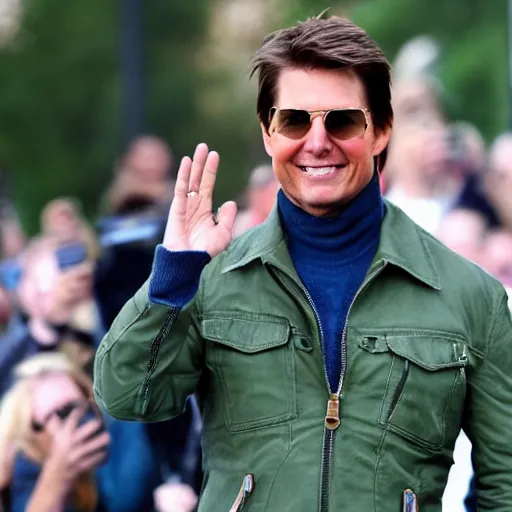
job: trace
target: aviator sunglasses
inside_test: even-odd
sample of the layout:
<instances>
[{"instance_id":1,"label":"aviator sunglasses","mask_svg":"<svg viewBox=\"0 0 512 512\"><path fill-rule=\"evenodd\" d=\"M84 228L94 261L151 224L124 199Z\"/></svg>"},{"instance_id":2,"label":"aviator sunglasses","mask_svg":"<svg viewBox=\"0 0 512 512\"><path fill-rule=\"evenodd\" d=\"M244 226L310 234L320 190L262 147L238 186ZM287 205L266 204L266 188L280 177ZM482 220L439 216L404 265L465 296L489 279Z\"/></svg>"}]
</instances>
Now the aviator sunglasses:
<instances>
[{"instance_id":1,"label":"aviator sunglasses","mask_svg":"<svg viewBox=\"0 0 512 512\"><path fill-rule=\"evenodd\" d=\"M355 108L320 110L311 111L295 109L280 109L272 107L269 113L270 126L269 131L278 133L286 137L293 139L299 139L305 136L308 132L311 126L312 121L315 117L322 116L326 131L333 137L340 140L345 140L362 136L365 132L368 126L368 115L370 111L367 109Z\"/></svg>"}]
</instances>

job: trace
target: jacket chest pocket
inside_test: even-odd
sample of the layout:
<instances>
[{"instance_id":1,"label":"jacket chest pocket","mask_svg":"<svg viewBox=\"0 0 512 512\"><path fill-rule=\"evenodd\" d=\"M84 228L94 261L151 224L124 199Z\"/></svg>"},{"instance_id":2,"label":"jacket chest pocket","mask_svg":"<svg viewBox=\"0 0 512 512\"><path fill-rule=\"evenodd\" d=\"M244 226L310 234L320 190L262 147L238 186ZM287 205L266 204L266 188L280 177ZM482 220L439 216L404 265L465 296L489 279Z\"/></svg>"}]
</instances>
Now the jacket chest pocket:
<instances>
[{"instance_id":1,"label":"jacket chest pocket","mask_svg":"<svg viewBox=\"0 0 512 512\"><path fill-rule=\"evenodd\" d=\"M297 416L293 345L290 341L291 331L289 321L283 317L235 312L233 316L223 313L204 317L202 321L202 335L207 341L206 353L207 363L212 369L215 377L219 382L222 393L221 399L226 426L230 432L239 432L279 424L291 420Z\"/></svg>"},{"instance_id":2,"label":"jacket chest pocket","mask_svg":"<svg viewBox=\"0 0 512 512\"><path fill-rule=\"evenodd\" d=\"M386 387L379 414L379 422L389 430L426 449L438 451L444 447L451 448L459 432L466 390L465 368L467 361L465 342L456 334L435 332L408 335L392 334L381 337L365 337L361 346L378 357L385 359L389 369ZM376 339L380 340L380 351L374 349Z\"/></svg>"}]
</instances>

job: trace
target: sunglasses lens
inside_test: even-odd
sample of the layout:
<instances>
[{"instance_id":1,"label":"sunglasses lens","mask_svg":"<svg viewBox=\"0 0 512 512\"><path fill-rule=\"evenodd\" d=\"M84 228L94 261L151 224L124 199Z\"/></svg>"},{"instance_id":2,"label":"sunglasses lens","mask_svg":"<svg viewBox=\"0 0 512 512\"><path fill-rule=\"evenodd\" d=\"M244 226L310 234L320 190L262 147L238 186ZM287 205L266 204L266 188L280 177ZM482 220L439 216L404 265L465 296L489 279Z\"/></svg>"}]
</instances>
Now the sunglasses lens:
<instances>
[{"instance_id":1,"label":"sunglasses lens","mask_svg":"<svg viewBox=\"0 0 512 512\"><path fill-rule=\"evenodd\" d=\"M365 132L366 126L366 120L364 112L358 109L342 109L338 110L332 110L327 113L325 120L325 126L327 131L334 137L343 140L361 136Z\"/></svg>"},{"instance_id":2,"label":"sunglasses lens","mask_svg":"<svg viewBox=\"0 0 512 512\"><path fill-rule=\"evenodd\" d=\"M310 116L308 112L304 110L288 109L284 109L282 110L277 110L276 114L276 131L281 134L287 137L296 139L304 136L310 128Z\"/></svg>"},{"instance_id":3,"label":"sunglasses lens","mask_svg":"<svg viewBox=\"0 0 512 512\"><path fill-rule=\"evenodd\" d=\"M74 409L78 407L78 404L72 403L66 405L55 411L55 413L61 420L65 420L71 413Z\"/></svg>"}]
</instances>

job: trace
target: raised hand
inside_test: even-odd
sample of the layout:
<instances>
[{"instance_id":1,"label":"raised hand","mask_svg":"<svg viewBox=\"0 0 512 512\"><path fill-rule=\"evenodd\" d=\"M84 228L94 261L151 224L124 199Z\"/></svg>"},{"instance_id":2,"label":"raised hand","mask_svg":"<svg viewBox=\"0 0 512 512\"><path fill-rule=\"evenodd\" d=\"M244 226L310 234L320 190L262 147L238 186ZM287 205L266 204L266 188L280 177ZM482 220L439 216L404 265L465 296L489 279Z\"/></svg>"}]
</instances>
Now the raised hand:
<instances>
[{"instance_id":1,"label":"raised hand","mask_svg":"<svg viewBox=\"0 0 512 512\"><path fill-rule=\"evenodd\" d=\"M191 250L208 252L212 258L227 248L233 237L233 228L237 207L233 201L229 201L223 204L216 215L212 212L212 198L219 162L219 157L217 153L209 150L206 144L202 143L197 146L192 160L188 157L183 157L178 171L174 198L170 209L163 242L164 247L172 251L184 251Z\"/></svg>"},{"instance_id":2,"label":"raised hand","mask_svg":"<svg viewBox=\"0 0 512 512\"><path fill-rule=\"evenodd\" d=\"M47 462L52 469L63 478L71 483L82 473L93 469L105 460L107 448L110 442L110 435L105 431L95 436L101 426L100 420L92 420L79 427L79 420L84 411L76 409L67 419L62 421L54 417L48 423L48 431L52 432L53 440L50 453Z\"/></svg>"}]
</instances>

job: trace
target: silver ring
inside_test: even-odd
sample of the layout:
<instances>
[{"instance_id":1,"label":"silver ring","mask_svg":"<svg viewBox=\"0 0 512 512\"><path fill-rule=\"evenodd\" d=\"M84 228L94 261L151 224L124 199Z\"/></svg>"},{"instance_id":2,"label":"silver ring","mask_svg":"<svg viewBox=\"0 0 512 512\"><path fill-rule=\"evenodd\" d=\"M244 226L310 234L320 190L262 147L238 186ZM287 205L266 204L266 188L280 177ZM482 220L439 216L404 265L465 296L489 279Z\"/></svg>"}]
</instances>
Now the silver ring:
<instances>
[{"instance_id":1,"label":"silver ring","mask_svg":"<svg viewBox=\"0 0 512 512\"><path fill-rule=\"evenodd\" d=\"M188 191L186 195L188 196L186 197L193 197L197 196L198 192L193 190L189 191Z\"/></svg>"}]
</instances>

